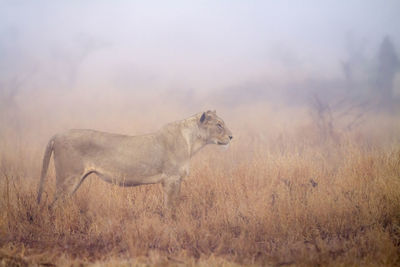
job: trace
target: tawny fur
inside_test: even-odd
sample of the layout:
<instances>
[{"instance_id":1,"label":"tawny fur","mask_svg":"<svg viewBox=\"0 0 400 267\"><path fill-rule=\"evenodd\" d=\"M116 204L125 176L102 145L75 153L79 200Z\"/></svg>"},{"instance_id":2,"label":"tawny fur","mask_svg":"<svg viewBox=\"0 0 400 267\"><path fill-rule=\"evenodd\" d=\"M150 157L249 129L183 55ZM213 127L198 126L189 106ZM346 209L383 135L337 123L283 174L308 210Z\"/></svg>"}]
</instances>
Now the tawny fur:
<instances>
[{"instance_id":1,"label":"tawny fur","mask_svg":"<svg viewBox=\"0 0 400 267\"><path fill-rule=\"evenodd\" d=\"M53 152L56 175L56 191L52 206L61 197L70 196L76 191L87 176L93 173L105 181L123 186L136 186L146 184L162 183L165 194L165 200L169 206L174 205L180 190L180 185L183 178L189 174L189 161L194 154L207 144L228 145L232 137L232 133L225 125L222 119L217 116L215 111L207 111L180 121L169 123L156 132L147 135L133 136L114 134L90 130L70 130L64 133L58 134L51 138L45 150L37 200L39 204L51 155Z\"/></svg>"}]
</instances>

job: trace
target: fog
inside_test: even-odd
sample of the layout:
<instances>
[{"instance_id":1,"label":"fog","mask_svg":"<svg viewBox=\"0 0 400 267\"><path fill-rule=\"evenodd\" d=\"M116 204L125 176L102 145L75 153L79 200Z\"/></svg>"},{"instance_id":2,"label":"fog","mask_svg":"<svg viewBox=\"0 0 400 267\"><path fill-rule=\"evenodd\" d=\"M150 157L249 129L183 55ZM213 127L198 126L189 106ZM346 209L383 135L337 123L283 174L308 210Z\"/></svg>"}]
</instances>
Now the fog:
<instances>
[{"instance_id":1,"label":"fog","mask_svg":"<svg viewBox=\"0 0 400 267\"><path fill-rule=\"evenodd\" d=\"M290 107L315 107L319 103L321 109L338 105L345 111L352 106L374 112L392 112L398 108L400 91L400 69L399 56L400 34L398 30L400 2L395 1L274 1L12 1L0 2L0 104L1 120L9 126L25 128L28 120L43 125L63 119L69 121L68 127L94 127L89 118L96 117L112 123L113 115L127 121L131 116L151 118L181 118L206 109L222 109L225 114L246 105L271 105L275 110ZM168 116L161 111L171 110Z\"/></svg>"}]
</instances>

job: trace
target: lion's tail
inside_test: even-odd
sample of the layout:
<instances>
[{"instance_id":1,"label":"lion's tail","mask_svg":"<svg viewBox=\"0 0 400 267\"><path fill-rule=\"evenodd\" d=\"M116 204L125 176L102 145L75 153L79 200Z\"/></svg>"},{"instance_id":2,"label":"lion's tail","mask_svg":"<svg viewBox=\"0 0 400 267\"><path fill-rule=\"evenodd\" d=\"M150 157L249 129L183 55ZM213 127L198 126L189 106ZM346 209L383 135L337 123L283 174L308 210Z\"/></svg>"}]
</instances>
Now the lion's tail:
<instances>
[{"instance_id":1,"label":"lion's tail","mask_svg":"<svg viewBox=\"0 0 400 267\"><path fill-rule=\"evenodd\" d=\"M53 151L54 141L54 137L52 137L48 143L45 151L43 160L42 167L41 176L39 184L37 200L37 203L40 203L42 193L43 189L43 185L45 180L48 168L51 155Z\"/></svg>"}]
</instances>

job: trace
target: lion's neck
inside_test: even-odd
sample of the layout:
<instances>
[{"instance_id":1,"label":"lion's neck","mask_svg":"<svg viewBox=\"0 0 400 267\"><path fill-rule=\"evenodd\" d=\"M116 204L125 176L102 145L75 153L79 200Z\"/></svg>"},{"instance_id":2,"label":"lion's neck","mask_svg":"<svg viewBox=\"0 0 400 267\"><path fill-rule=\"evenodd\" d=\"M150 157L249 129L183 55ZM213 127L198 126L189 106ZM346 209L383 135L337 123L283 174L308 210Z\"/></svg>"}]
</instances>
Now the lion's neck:
<instances>
[{"instance_id":1,"label":"lion's neck","mask_svg":"<svg viewBox=\"0 0 400 267\"><path fill-rule=\"evenodd\" d=\"M189 155L190 157L197 153L200 149L204 147L207 143L201 135L198 126L198 119L199 119L197 115L194 116L189 118L182 121L182 125L185 126L181 128L182 132L182 134L187 144L188 150Z\"/></svg>"}]
</instances>

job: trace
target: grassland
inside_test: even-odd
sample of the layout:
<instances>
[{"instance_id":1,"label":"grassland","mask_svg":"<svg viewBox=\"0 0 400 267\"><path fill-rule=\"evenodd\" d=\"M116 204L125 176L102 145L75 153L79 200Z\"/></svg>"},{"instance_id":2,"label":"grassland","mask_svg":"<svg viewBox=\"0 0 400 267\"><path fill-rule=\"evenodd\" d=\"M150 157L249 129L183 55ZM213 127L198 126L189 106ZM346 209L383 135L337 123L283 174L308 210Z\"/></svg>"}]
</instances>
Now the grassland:
<instances>
[{"instance_id":1,"label":"grassland","mask_svg":"<svg viewBox=\"0 0 400 267\"><path fill-rule=\"evenodd\" d=\"M229 149L225 151L214 146L207 147L193 159L191 174L183 183L181 203L176 209L177 219L172 219L164 214L162 190L159 185L124 188L107 184L93 176L88 178L74 197L55 210L47 210L54 190L54 171L51 165L43 201L39 206L35 203L42 152L30 143L18 144L2 139L0 178L0 265L73 265L87 264L111 266L154 265L193 265L206 266L267 265L280 266L289 265L312 266L389 266L400 265L400 140L396 132L389 134L383 130L368 131L361 129L351 132L337 132L334 136L322 137L311 124L276 130L275 134L263 135L263 131L239 131ZM236 122L236 128L242 123Z\"/></svg>"}]
</instances>

